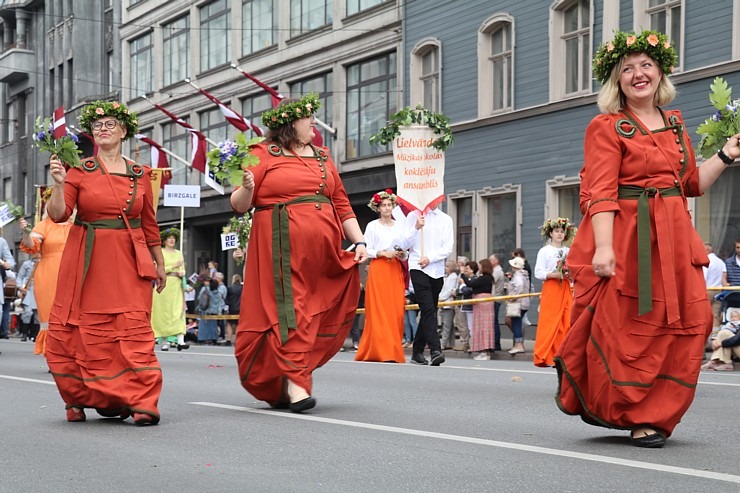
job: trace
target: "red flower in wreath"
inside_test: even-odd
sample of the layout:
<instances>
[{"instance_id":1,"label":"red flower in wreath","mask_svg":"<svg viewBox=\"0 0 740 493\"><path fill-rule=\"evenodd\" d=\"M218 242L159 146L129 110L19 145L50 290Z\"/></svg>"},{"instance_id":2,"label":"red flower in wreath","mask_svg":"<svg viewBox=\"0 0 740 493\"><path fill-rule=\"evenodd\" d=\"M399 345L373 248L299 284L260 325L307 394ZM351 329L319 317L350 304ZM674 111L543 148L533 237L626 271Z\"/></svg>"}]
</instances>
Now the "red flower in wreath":
<instances>
[{"instance_id":1,"label":"red flower in wreath","mask_svg":"<svg viewBox=\"0 0 740 493\"><path fill-rule=\"evenodd\" d=\"M384 189L386 190L384 191L390 195L394 194L393 193L391 189L390 188L386 188L388 189Z\"/></svg>"},{"instance_id":2,"label":"red flower in wreath","mask_svg":"<svg viewBox=\"0 0 740 493\"><path fill-rule=\"evenodd\" d=\"M379 205L381 201L381 197L377 193L373 195L373 202L378 205Z\"/></svg>"}]
</instances>

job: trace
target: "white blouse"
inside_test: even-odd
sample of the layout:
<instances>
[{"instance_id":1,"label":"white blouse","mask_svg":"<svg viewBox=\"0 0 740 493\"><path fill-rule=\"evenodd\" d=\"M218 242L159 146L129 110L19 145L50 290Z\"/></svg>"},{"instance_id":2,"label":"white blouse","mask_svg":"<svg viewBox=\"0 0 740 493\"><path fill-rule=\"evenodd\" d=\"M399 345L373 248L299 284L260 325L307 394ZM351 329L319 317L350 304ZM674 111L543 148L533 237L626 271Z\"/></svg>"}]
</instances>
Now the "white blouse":
<instances>
[{"instance_id":1,"label":"white blouse","mask_svg":"<svg viewBox=\"0 0 740 493\"><path fill-rule=\"evenodd\" d=\"M400 245L403 234L404 225L402 221L394 221L392 226L384 226L379 219L370 222L367 226L364 235L367 246L367 253L370 258L377 258L377 252L385 250L393 250L395 245Z\"/></svg>"},{"instance_id":2,"label":"white blouse","mask_svg":"<svg viewBox=\"0 0 740 493\"><path fill-rule=\"evenodd\" d=\"M555 272L558 262L568 254L570 248L566 247L557 248L549 244L539 250L536 261L534 275L539 280L545 280L548 273Z\"/></svg>"}]
</instances>

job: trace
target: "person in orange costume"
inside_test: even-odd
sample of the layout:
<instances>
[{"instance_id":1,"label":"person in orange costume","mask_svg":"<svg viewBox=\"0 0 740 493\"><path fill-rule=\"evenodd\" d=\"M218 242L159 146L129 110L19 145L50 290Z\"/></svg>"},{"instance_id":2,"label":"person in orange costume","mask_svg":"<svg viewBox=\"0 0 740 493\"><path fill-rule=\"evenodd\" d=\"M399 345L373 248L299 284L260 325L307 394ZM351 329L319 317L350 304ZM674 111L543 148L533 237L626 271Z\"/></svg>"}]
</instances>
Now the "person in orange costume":
<instances>
[{"instance_id":1,"label":"person in orange costume","mask_svg":"<svg viewBox=\"0 0 740 493\"><path fill-rule=\"evenodd\" d=\"M73 219L57 224L45 215L44 219L35 226L30 234L26 233L27 223L23 217L19 221L19 226L23 232L20 247L22 251L30 255L40 253L40 259L33 273L34 295L37 305L40 328L35 340L34 353L45 356L46 348L46 339L49 317L56 290L61 259Z\"/></svg>"},{"instance_id":2,"label":"person in orange costume","mask_svg":"<svg viewBox=\"0 0 740 493\"><path fill-rule=\"evenodd\" d=\"M266 142L255 146L252 153L259 158L259 164L245 171L241 186L236 188L231 195L231 205L236 212L245 213L251 206L255 207L250 236L235 351L242 385L250 394L274 407L300 412L313 408L317 404L312 394L312 373L340 350L351 328L358 302L360 287L358 263L367 259L366 245L338 173L326 148L312 146L314 120L312 115L320 105L317 95L309 95L299 100L284 100L278 108L263 113L262 122L270 129ZM341 243L344 235L357 246L354 253L342 250Z\"/></svg>"},{"instance_id":3,"label":"person in orange costume","mask_svg":"<svg viewBox=\"0 0 740 493\"><path fill-rule=\"evenodd\" d=\"M96 101L82 109L80 121L83 128L92 134L99 149L97 156L82 161L81 167L65 169L64 164L52 155L50 169L54 184L47 210L51 218L58 222L66 221L76 206L77 214L62 255L57 290L50 314L46 356L48 364L67 409L67 421L86 421L84 408L94 408L101 416L126 418L132 415L136 425L157 424L161 418L157 407L162 384L161 368L154 352L154 338L150 321L152 301L152 280L156 279L157 290L161 292L166 282L160 239L152 202L151 170L121 157L121 142L137 131L137 118L121 103Z\"/></svg>"},{"instance_id":4,"label":"person in orange costume","mask_svg":"<svg viewBox=\"0 0 740 493\"><path fill-rule=\"evenodd\" d=\"M370 361L406 363L402 343L404 323L405 286L401 262L405 257L405 252L398 247L404 236L404 225L402 221L396 221L392 216L396 201L396 195L389 189L375 193L367 205L381 217L367 224L365 235L368 245L368 256L372 259L369 266L365 295L366 316L364 328L357 352L355 356L355 361Z\"/></svg>"},{"instance_id":5,"label":"person in orange costume","mask_svg":"<svg viewBox=\"0 0 740 493\"><path fill-rule=\"evenodd\" d=\"M597 102L603 114L594 118L586 130L584 164L581 174L581 207L584 217L567 259L575 290L571 327L555 359L559 378L558 405L566 414L579 415L588 424L631 431L630 442L637 447L662 448L694 398L705 341L712 327L712 315L704 287L702 266L709 263L702 241L693 228L685 197L702 195L734 159L740 158L740 134L731 136L720 151L697 168L687 131L680 112L659 109L675 97L675 90L667 77L676 59L675 51L664 34L646 30L640 34L617 32L614 39L601 47L594 58L594 73L603 85Z\"/></svg>"}]
</instances>

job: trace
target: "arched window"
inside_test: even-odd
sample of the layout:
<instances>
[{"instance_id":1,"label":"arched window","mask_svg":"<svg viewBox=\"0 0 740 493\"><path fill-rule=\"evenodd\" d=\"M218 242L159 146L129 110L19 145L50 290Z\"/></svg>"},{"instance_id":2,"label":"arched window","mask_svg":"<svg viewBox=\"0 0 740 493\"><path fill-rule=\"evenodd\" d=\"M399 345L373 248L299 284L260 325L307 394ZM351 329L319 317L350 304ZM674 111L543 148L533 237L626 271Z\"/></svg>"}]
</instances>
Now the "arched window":
<instances>
[{"instance_id":1,"label":"arched window","mask_svg":"<svg viewBox=\"0 0 740 493\"><path fill-rule=\"evenodd\" d=\"M410 105L414 106L420 102L426 108L435 112L441 112L441 86L440 82L441 64L441 45L437 39L426 39L419 42L411 52L410 69Z\"/></svg>"},{"instance_id":2,"label":"arched window","mask_svg":"<svg viewBox=\"0 0 740 493\"><path fill-rule=\"evenodd\" d=\"M478 76L479 116L483 117L495 113L512 110L514 98L513 70L514 60L514 25L513 18L507 14L496 14L484 22L479 30L478 37Z\"/></svg>"}]
</instances>

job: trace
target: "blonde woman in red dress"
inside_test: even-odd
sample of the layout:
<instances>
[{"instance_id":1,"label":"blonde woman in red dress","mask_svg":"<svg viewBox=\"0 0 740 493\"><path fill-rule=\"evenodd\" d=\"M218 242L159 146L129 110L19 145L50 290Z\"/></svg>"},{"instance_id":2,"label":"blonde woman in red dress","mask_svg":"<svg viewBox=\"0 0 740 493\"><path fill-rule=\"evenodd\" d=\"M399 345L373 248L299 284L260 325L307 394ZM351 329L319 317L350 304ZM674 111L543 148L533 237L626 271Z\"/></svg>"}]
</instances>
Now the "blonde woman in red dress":
<instances>
[{"instance_id":1,"label":"blonde woman in red dress","mask_svg":"<svg viewBox=\"0 0 740 493\"><path fill-rule=\"evenodd\" d=\"M603 85L597 100L602 113L593 119L586 130L581 185L581 207L584 217L566 262L574 282L575 296L571 327L555 359L560 381L558 404L566 414L578 415L588 424L631 431L630 444L641 447L662 447L693 401L704 345L712 327L712 313L706 294L702 266L709 263L703 244L692 224L686 197L702 195L734 159L740 158L740 133L731 137L717 154L697 168L686 125L679 110L664 111L659 107L673 101L676 92L668 77L677 54L665 35L651 30L639 34L619 32L596 52L593 71Z\"/></svg>"},{"instance_id":2,"label":"blonde woman in red dress","mask_svg":"<svg viewBox=\"0 0 740 493\"><path fill-rule=\"evenodd\" d=\"M97 101L81 109L81 126L92 135L99 150L96 156L83 160L81 167L67 169L54 155L50 161L50 172L55 185L46 211L55 222L65 222L77 206L77 214L62 255L56 294L50 315L46 351L47 362L66 406L68 422L86 421L85 408L92 408L105 417L133 418L136 425L153 425L160 421L158 402L162 384L161 368L154 352L154 337L150 321L154 278L159 293L164 288L166 280L159 233L153 207L150 169L121 157L121 142L135 133L138 127L136 118L122 103Z\"/></svg>"}]
</instances>

